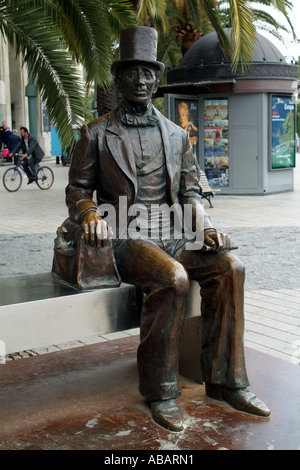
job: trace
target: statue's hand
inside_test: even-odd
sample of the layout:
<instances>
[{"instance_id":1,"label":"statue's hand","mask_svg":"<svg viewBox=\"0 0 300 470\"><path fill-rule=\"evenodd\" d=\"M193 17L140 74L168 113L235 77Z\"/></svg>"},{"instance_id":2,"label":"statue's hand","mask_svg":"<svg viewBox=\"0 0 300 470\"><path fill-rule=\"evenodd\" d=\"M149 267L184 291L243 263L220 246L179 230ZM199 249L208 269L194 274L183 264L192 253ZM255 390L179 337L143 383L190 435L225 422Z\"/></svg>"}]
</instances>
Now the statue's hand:
<instances>
[{"instance_id":1,"label":"statue's hand","mask_svg":"<svg viewBox=\"0 0 300 470\"><path fill-rule=\"evenodd\" d=\"M204 234L204 242L202 250L205 251L213 252L217 253L221 251L228 250L233 250L238 248L237 246L233 245L229 236L223 233L214 232L209 231L208 233Z\"/></svg>"},{"instance_id":2,"label":"statue's hand","mask_svg":"<svg viewBox=\"0 0 300 470\"><path fill-rule=\"evenodd\" d=\"M89 212L84 218L81 224L81 226L84 232L85 242L93 246L96 244L97 247L104 246L106 245L107 241L109 235L112 235L111 230L106 221L104 220L94 212Z\"/></svg>"}]
</instances>

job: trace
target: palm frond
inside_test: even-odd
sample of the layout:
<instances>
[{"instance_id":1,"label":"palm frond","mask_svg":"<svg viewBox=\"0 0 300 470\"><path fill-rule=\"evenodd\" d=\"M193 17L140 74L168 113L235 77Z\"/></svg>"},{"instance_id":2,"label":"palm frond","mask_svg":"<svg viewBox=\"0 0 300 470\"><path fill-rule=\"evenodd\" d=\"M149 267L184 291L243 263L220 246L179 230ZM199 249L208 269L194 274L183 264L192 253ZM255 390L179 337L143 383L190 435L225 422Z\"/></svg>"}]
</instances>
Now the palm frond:
<instances>
[{"instance_id":1,"label":"palm frond","mask_svg":"<svg viewBox=\"0 0 300 470\"><path fill-rule=\"evenodd\" d=\"M220 44L220 46L223 50L225 55L230 57L231 51L231 47L229 39L224 30L221 21L221 13L219 8L213 0L201 0L201 2L211 23L217 34Z\"/></svg>"},{"instance_id":2,"label":"palm frond","mask_svg":"<svg viewBox=\"0 0 300 470\"><path fill-rule=\"evenodd\" d=\"M139 20L142 24L148 24L149 17L153 19L160 18L164 18L167 5L167 0L138 0L137 9L136 13Z\"/></svg>"},{"instance_id":3,"label":"palm frond","mask_svg":"<svg viewBox=\"0 0 300 470\"><path fill-rule=\"evenodd\" d=\"M133 10L131 2L126 0L111 0L107 1L105 0L101 0L102 8L106 16L106 20L109 27L114 36L118 38L120 31L128 27L137 25L137 19L135 11Z\"/></svg>"},{"instance_id":4,"label":"palm frond","mask_svg":"<svg viewBox=\"0 0 300 470\"><path fill-rule=\"evenodd\" d=\"M247 68L251 65L253 52L255 49L255 33L256 29L254 23L254 18L252 10L248 1L246 0L229 0L231 14L232 36L233 46L232 61L233 68L235 71L240 61L243 67Z\"/></svg>"},{"instance_id":5,"label":"palm frond","mask_svg":"<svg viewBox=\"0 0 300 470\"><path fill-rule=\"evenodd\" d=\"M294 28L292 23L289 17L289 13L288 10L292 11L293 7L293 3L291 1L287 0L270 0L272 5L279 11L281 12L287 21L291 29L291 30L295 40L296 36Z\"/></svg>"},{"instance_id":6,"label":"palm frond","mask_svg":"<svg viewBox=\"0 0 300 470\"><path fill-rule=\"evenodd\" d=\"M112 41L119 31L128 25L136 24L136 19L129 1L123 0L0 0L0 33L10 46L14 48L17 54L21 54L30 74L33 78L46 104L52 123L58 130L61 140L67 144L73 136L72 121L84 119L84 105L85 87L95 80L99 83L104 85L110 82L111 78L110 69L112 49ZM84 69L86 84L81 83L82 65Z\"/></svg>"},{"instance_id":7,"label":"palm frond","mask_svg":"<svg viewBox=\"0 0 300 470\"><path fill-rule=\"evenodd\" d=\"M192 18L193 22L193 26L197 29L201 29L201 6L199 2L197 1L191 0L187 0L186 5L186 10L187 8L189 18Z\"/></svg>"},{"instance_id":8,"label":"palm frond","mask_svg":"<svg viewBox=\"0 0 300 470\"><path fill-rule=\"evenodd\" d=\"M57 30L50 20L44 17L41 9L37 7L28 16L28 9L20 7L16 9L12 5L5 5L4 13L4 2L0 1L0 16L1 32L6 40L14 49L17 54L22 54L23 62L27 65L29 73L33 78L46 104L47 110L54 125L58 130L63 143L68 143L73 136L72 125L74 116L78 119L83 119L84 99L83 87L80 79L80 75L66 49L66 45L57 39L58 35ZM40 25L33 29L33 24ZM30 2L25 2L27 7Z\"/></svg>"},{"instance_id":9,"label":"palm frond","mask_svg":"<svg viewBox=\"0 0 300 470\"><path fill-rule=\"evenodd\" d=\"M157 57L160 62L164 63L165 67L165 71L163 75L160 80L163 85L166 81L166 76L168 68L172 68L176 63L177 65L182 57L180 41L177 40L175 35L174 30L166 34L160 34L159 37L158 44Z\"/></svg>"},{"instance_id":10,"label":"palm frond","mask_svg":"<svg viewBox=\"0 0 300 470\"><path fill-rule=\"evenodd\" d=\"M112 5L118 5L120 11L122 11L122 5L126 5L126 11L128 11L128 6L124 1L120 1L115 0L111 2L107 1L57 0L52 0L57 9L51 11L52 15L56 15L57 11L60 11L59 20L59 25L69 49L76 60L81 62L85 68L87 85L95 80L99 83L107 83L110 79L110 69L109 64L111 60L111 29L108 23L108 17L107 12L112 10ZM52 16L54 22L57 18Z\"/></svg>"},{"instance_id":11,"label":"palm frond","mask_svg":"<svg viewBox=\"0 0 300 470\"><path fill-rule=\"evenodd\" d=\"M282 31L289 32L290 30L285 26L277 21L275 17L272 14L262 10L252 9L253 13L255 22L258 25L259 29L263 29L266 30L275 36L279 38L281 37L281 33Z\"/></svg>"}]
</instances>

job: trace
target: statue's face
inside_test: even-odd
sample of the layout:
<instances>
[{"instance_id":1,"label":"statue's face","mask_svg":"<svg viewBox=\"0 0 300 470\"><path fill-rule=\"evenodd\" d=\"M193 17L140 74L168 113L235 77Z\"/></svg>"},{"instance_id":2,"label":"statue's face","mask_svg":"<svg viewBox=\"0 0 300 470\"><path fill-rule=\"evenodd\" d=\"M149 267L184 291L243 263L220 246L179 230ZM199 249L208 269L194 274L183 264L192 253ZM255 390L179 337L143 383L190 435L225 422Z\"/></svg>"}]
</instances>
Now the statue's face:
<instances>
[{"instance_id":1,"label":"statue's face","mask_svg":"<svg viewBox=\"0 0 300 470\"><path fill-rule=\"evenodd\" d=\"M118 77L118 85L122 94L124 99L133 107L141 107L146 105L150 100L157 87L157 83L155 71L150 67L146 65L132 65L125 68Z\"/></svg>"}]
</instances>

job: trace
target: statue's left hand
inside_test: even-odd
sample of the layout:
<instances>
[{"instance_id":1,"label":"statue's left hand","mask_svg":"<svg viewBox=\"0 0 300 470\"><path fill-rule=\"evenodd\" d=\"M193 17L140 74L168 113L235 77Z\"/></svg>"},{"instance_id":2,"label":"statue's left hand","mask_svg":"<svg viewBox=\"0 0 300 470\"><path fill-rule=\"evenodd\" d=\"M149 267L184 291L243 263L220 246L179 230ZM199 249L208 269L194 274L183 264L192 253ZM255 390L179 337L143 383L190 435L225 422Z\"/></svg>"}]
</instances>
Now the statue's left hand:
<instances>
[{"instance_id":1,"label":"statue's left hand","mask_svg":"<svg viewBox=\"0 0 300 470\"><path fill-rule=\"evenodd\" d=\"M109 235L112 235L111 228L108 226L106 221L104 220L94 212L89 212L84 218L81 224L82 228L84 232L85 241L92 246L96 245L98 247L106 245L107 241Z\"/></svg>"},{"instance_id":2,"label":"statue's left hand","mask_svg":"<svg viewBox=\"0 0 300 470\"><path fill-rule=\"evenodd\" d=\"M227 234L215 232L209 232L206 234L204 234L204 242L202 250L205 251L217 253L221 251L237 249L238 247L232 244L230 237Z\"/></svg>"}]
</instances>

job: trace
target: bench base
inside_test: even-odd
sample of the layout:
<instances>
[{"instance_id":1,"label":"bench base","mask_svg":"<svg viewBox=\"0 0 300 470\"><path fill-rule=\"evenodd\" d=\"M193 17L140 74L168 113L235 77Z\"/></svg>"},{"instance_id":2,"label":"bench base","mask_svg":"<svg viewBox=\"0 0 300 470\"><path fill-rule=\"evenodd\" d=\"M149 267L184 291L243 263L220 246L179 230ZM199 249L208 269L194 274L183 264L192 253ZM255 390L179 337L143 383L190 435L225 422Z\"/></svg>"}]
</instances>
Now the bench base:
<instances>
[{"instance_id":1,"label":"bench base","mask_svg":"<svg viewBox=\"0 0 300 470\"><path fill-rule=\"evenodd\" d=\"M24 276L17 276L0 280L0 322L1 326L0 341L0 356L4 348L6 354L39 348L77 340L91 336L107 334L139 327L139 319L142 302L141 293L133 286L122 283L120 287L80 291L56 281L50 272L38 275ZM180 358L179 371L183 375L201 382L200 363L201 334L200 299L198 283L192 282L187 302L186 315L180 345Z\"/></svg>"}]
</instances>

